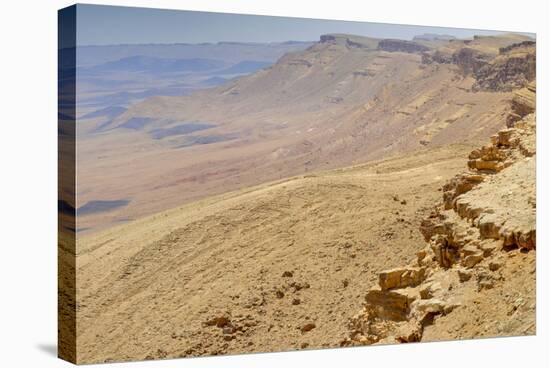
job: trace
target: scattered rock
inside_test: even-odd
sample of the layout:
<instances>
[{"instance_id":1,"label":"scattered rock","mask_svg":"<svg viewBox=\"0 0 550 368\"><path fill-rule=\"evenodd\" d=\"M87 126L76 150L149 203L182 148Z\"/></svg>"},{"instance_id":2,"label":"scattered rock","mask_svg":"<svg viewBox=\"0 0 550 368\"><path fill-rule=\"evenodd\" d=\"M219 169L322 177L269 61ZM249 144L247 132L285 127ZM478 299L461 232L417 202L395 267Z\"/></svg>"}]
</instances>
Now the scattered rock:
<instances>
[{"instance_id":1,"label":"scattered rock","mask_svg":"<svg viewBox=\"0 0 550 368\"><path fill-rule=\"evenodd\" d=\"M503 260L501 259L496 259L489 262L489 269L492 271L496 271L502 267L503 265Z\"/></svg>"},{"instance_id":2,"label":"scattered rock","mask_svg":"<svg viewBox=\"0 0 550 368\"><path fill-rule=\"evenodd\" d=\"M462 262L462 265L467 268L471 268L478 264L479 262L483 260L483 255L480 253L476 254L472 254L464 258Z\"/></svg>"},{"instance_id":3,"label":"scattered rock","mask_svg":"<svg viewBox=\"0 0 550 368\"><path fill-rule=\"evenodd\" d=\"M497 243L493 241L488 241L490 242L481 242L479 246L480 250L483 252L483 256L486 257L488 257L493 254L493 253L497 248Z\"/></svg>"},{"instance_id":4,"label":"scattered rock","mask_svg":"<svg viewBox=\"0 0 550 368\"><path fill-rule=\"evenodd\" d=\"M224 326L222 332L223 330L223 334L233 334L236 330L233 326L229 325L225 325L227 326Z\"/></svg>"},{"instance_id":5,"label":"scattered rock","mask_svg":"<svg viewBox=\"0 0 550 368\"><path fill-rule=\"evenodd\" d=\"M466 282L470 280L473 274L474 273L470 270L465 269L461 268L459 268L458 267L457 272L459 279L460 282Z\"/></svg>"},{"instance_id":6,"label":"scattered rock","mask_svg":"<svg viewBox=\"0 0 550 368\"><path fill-rule=\"evenodd\" d=\"M310 322L303 325L300 329L302 333L308 332L315 328L316 327L315 323Z\"/></svg>"},{"instance_id":7,"label":"scattered rock","mask_svg":"<svg viewBox=\"0 0 550 368\"><path fill-rule=\"evenodd\" d=\"M282 277L293 277L293 272L289 271L284 271L282 275Z\"/></svg>"},{"instance_id":8,"label":"scattered rock","mask_svg":"<svg viewBox=\"0 0 550 368\"><path fill-rule=\"evenodd\" d=\"M431 299L421 299L414 302L414 308L416 313L420 316L430 313L434 314L445 313L450 313L457 305L440 300L440 299L433 298Z\"/></svg>"},{"instance_id":9,"label":"scattered rock","mask_svg":"<svg viewBox=\"0 0 550 368\"><path fill-rule=\"evenodd\" d=\"M306 282L292 282L290 285L294 290L296 292L301 290L310 288L310 284Z\"/></svg>"},{"instance_id":10,"label":"scattered rock","mask_svg":"<svg viewBox=\"0 0 550 368\"><path fill-rule=\"evenodd\" d=\"M229 314L225 313L226 314L220 314L210 319L205 322L204 323L205 326L215 326L219 328L222 328L230 324L230 319Z\"/></svg>"},{"instance_id":11,"label":"scattered rock","mask_svg":"<svg viewBox=\"0 0 550 368\"><path fill-rule=\"evenodd\" d=\"M395 333L395 340L402 343L418 342L421 340L423 327L419 322L412 320L406 323L399 326Z\"/></svg>"},{"instance_id":12,"label":"scattered rock","mask_svg":"<svg viewBox=\"0 0 550 368\"><path fill-rule=\"evenodd\" d=\"M493 289L495 280L491 274L485 271L482 271L477 274L477 279L478 291L481 291L485 289Z\"/></svg>"}]
</instances>

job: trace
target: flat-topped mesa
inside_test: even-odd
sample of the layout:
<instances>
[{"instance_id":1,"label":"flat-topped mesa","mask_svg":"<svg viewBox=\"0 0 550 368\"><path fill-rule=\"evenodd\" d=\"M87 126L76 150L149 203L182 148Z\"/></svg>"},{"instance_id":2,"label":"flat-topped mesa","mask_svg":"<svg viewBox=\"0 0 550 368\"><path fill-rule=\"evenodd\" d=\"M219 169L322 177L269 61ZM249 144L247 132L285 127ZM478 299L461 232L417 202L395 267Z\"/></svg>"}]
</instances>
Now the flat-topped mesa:
<instances>
[{"instance_id":1,"label":"flat-topped mesa","mask_svg":"<svg viewBox=\"0 0 550 368\"><path fill-rule=\"evenodd\" d=\"M326 34L320 36L320 44L335 44L345 46L351 48L372 49L376 49L378 44L378 40L373 38L353 35L343 34Z\"/></svg>"},{"instance_id":2,"label":"flat-topped mesa","mask_svg":"<svg viewBox=\"0 0 550 368\"><path fill-rule=\"evenodd\" d=\"M501 54L505 54L511 50L523 47L535 46L537 42L533 41L522 41L524 42L520 42L512 44L508 46L499 48L499 53Z\"/></svg>"},{"instance_id":3,"label":"flat-topped mesa","mask_svg":"<svg viewBox=\"0 0 550 368\"><path fill-rule=\"evenodd\" d=\"M424 34L413 36L413 41L446 41L455 40L456 38L455 36L443 34L427 33Z\"/></svg>"},{"instance_id":4,"label":"flat-topped mesa","mask_svg":"<svg viewBox=\"0 0 550 368\"><path fill-rule=\"evenodd\" d=\"M430 51L429 47L423 45L412 41L393 39L384 39L378 42L378 49L389 52L420 53Z\"/></svg>"}]
</instances>

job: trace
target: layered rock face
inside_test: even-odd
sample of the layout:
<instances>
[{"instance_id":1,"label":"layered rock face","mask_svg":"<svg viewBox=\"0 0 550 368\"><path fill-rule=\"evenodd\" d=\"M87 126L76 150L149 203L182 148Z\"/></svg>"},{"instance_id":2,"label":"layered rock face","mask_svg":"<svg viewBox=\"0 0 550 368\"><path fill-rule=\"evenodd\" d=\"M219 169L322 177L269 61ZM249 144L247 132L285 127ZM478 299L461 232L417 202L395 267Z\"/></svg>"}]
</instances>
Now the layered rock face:
<instances>
[{"instance_id":1,"label":"layered rock face","mask_svg":"<svg viewBox=\"0 0 550 368\"><path fill-rule=\"evenodd\" d=\"M378 43L378 39L367 37L345 34L326 34L320 36L320 44L332 44L337 45L346 46L350 48L371 49L376 49Z\"/></svg>"},{"instance_id":2,"label":"layered rock face","mask_svg":"<svg viewBox=\"0 0 550 368\"><path fill-rule=\"evenodd\" d=\"M520 120L527 115L535 112L536 104L536 86L535 82L532 82L524 88L516 91L514 93L511 104L512 112L508 115L507 120L507 126L512 127L515 123L515 122Z\"/></svg>"},{"instance_id":3,"label":"layered rock face","mask_svg":"<svg viewBox=\"0 0 550 368\"><path fill-rule=\"evenodd\" d=\"M462 71L465 74L473 73L475 75L487 64L489 59L489 55L477 50L470 48L466 47L461 49L460 49L453 54L451 59L453 63L457 65Z\"/></svg>"},{"instance_id":4,"label":"layered rock face","mask_svg":"<svg viewBox=\"0 0 550 368\"><path fill-rule=\"evenodd\" d=\"M472 87L473 91L511 91L515 89L524 87L529 83L535 80L536 68L536 46L534 41L521 41L498 49L480 46L480 38L473 41L452 42L442 47L422 52L422 63L427 64L455 64L465 76L471 75L476 81Z\"/></svg>"},{"instance_id":5,"label":"layered rock face","mask_svg":"<svg viewBox=\"0 0 550 368\"><path fill-rule=\"evenodd\" d=\"M381 50L391 52L422 53L420 52L425 52L429 50L429 48L425 46L415 42L403 40L385 39L378 42L378 49Z\"/></svg>"},{"instance_id":6,"label":"layered rock face","mask_svg":"<svg viewBox=\"0 0 550 368\"><path fill-rule=\"evenodd\" d=\"M500 49L500 55L478 69L475 73L476 83L473 89L499 91L508 91L526 86L529 82L534 81L536 73L536 56L534 43L528 42L516 44Z\"/></svg>"},{"instance_id":7,"label":"layered rock face","mask_svg":"<svg viewBox=\"0 0 550 368\"><path fill-rule=\"evenodd\" d=\"M524 103L519 103L513 113L520 117L511 128L503 129L493 136L489 144L473 151L469 155L468 170L456 176L443 187L443 202L437 206L429 217L421 222L420 229L427 243L426 247L417 253L417 259L405 267L379 272L379 286L367 291L365 307L349 321L350 335L341 342L342 346L421 341L428 325L437 331L438 325L434 320L447 315L452 319L454 310L461 307L460 319L468 318L466 310L480 294L495 288L502 290L517 289L501 270L506 269L508 273L529 272L528 267L534 267L534 254L536 247L536 182L535 113L520 115L515 112L530 112L531 100L518 98ZM520 322L509 323L501 330L501 334L528 333L534 331L534 302L528 312L528 326L517 326ZM523 254L532 255L529 265L518 265L513 251L519 250ZM519 297L514 303L521 305L526 303ZM517 308L514 304L508 315L513 315ZM505 301L494 301L506 308ZM535 92L534 83L529 90Z\"/></svg>"}]
</instances>

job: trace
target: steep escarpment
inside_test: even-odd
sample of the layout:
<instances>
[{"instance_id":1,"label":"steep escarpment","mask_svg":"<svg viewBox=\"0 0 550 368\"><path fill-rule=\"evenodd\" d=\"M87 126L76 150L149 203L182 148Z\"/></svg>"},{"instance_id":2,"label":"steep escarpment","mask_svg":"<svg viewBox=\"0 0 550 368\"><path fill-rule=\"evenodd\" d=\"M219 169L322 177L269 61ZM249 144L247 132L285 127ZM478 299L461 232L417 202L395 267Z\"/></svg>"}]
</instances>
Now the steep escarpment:
<instances>
[{"instance_id":1,"label":"steep escarpment","mask_svg":"<svg viewBox=\"0 0 550 368\"><path fill-rule=\"evenodd\" d=\"M528 41L514 44L500 49L500 54L488 63L477 70L475 74L476 82L475 89L484 90L512 90L526 86L529 82L534 81L536 74L536 47L534 42Z\"/></svg>"},{"instance_id":2,"label":"steep escarpment","mask_svg":"<svg viewBox=\"0 0 550 368\"><path fill-rule=\"evenodd\" d=\"M536 180L535 115L530 113L514 123L513 127L501 130L491 138L491 143L473 151L469 155L468 170L456 176L442 187L443 200L426 219L421 222L420 229L427 243L426 247L417 253L417 259L406 266L379 272L378 286L367 292L365 307L349 321L350 336L342 341L342 345L353 345L437 340L448 339L531 334L535 333L535 318Z\"/></svg>"},{"instance_id":3,"label":"steep escarpment","mask_svg":"<svg viewBox=\"0 0 550 368\"><path fill-rule=\"evenodd\" d=\"M511 35L503 38L487 37L476 37L472 40L454 40L442 46L423 52L422 61L426 64L453 64L457 66L463 75L470 75L476 80L472 87L473 91L509 91L524 87L535 79L536 51L536 43L529 39L523 39L519 36ZM504 46L503 39L508 39L509 44Z\"/></svg>"},{"instance_id":4,"label":"steep escarpment","mask_svg":"<svg viewBox=\"0 0 550 368\"><path fill-rule=\"evenodd\" d=\"M378 49L390 52L396 52L417 53L424 52L429 50L428 47L412 41L400 40L389 39L385 39L380 41L378 45Z\"/></svg>"}]
</instances>

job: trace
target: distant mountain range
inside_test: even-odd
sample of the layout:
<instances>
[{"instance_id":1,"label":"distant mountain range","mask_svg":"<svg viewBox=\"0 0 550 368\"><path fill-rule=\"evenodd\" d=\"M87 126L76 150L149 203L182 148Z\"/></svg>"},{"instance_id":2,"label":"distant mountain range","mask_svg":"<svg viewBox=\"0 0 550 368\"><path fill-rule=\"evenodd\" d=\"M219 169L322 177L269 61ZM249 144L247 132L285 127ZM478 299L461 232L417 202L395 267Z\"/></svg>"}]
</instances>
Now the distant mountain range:
<instances>
[{"instance_id":1,"label":"distant mountain range","mask_svg":"<svg viewBox=\"0 0 550 368\"><path fill-rule=\"evenodd\" d=\"M125 107L149 97L160 96L176 96L188 94L201 89L214 87L222 84L235 77L253 73L274 63L285 54L303 50L313 43L290 41L281 43L242 43L222 42L215 44L161 44L139 45L85 46L78 48L77 65L78 82L77 86L80 115L81 119L95 119L102 118L110 120L115 117L111 112L106 114L104 110L115 107ZM60 81L60 89L73 84L72 80ZM61 49L60 53L74 53L74 49ZM71 65L60 65L61 68L74 67ZM109 121L102 121L102 125Z\"/></svg>"},{"instance_id":2,"label":"distant mountain range","mask_svg":"<svg viewBox=\"0 0 550 368\"><path fill-rule=\"evenodd\" d=\"M79 76L89 77L94 76L100 77L104 76L108 73L123 72L139 72L151 74L189 73L206 73L210 72L219 75L248 74L268 66L273 62L252 60L244 60L234 64L228 63L222 60L202 58L178 59L137 55L103 63L89 67L82 67L78 69Z\"/></svg>"},{"instance_id":3,"label":"distant mountain range","mask_svg":"<svg viewBox=\"0 0 550 368\"><path fill-rule=\"evenodd\" d=\"M77 67L91 66L118 60L138 55L151 57L173 59L206 59L221 60L230 65L246 60L254 60L268 62L274 62L285 53L302 50L313 44L315 42L307 42L292 41L277 43L249 43L229 42L194 44L149 44L127 45L85 46L78 47Z\"/></svg>"},{"instance_id":4,"label":"distant mountain range","mask_svg":"<svg viewBox=\"0 0 550 368\"><path fill-rule=\"evenodd\" d=\"M84 72L91 72L97 74L108 72L114 72L118 71L133 72L163 73L182 72L199 72L222 68L227 64L220 60L202 58L180 59L164 58L140 55L136 55L96 65L89 68L80 68Z\"/></svg>"}]
</instances>

